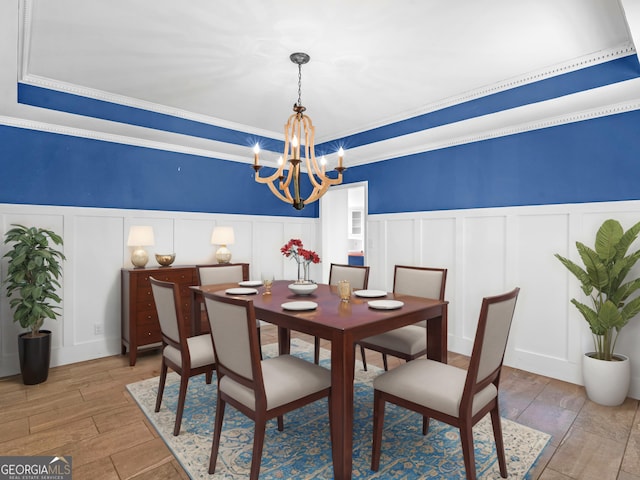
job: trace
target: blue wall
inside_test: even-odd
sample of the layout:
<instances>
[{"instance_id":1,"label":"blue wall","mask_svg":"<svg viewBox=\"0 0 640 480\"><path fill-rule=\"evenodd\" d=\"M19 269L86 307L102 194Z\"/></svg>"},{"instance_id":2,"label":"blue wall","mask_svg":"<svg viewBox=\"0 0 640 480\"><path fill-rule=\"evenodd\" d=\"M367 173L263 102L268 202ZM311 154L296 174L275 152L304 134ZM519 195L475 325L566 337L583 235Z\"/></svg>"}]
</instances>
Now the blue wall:
<instances>
[{"instance_id":1,"label":"blue wall","mask_svg":"<svg viewBox=\"0 0 640 480\"><path fill-rule=\"evenodd\" d=\"M640 199L640 110L625 113L508 136L351 168L347 171L349 182L368 180L369 184L369 214L511 206L612 201Z\"/></svg>"},{"instance_id":2,"label":"blue wall","mask_svg":"<svg viewBox=\"0 0 640 480\"><path fill-rule=\"evenodd\" d=\"M275 198L266 186L255 183L252 165L121 144L12 127L0 126L0 203L53 205L241 214L317 217L319 209L316 202L299 211Z\"/></svg>"},{"instance_id":3,"label":"blue wall","mask_svg":"<svg viewBox=\"0 0 640 480\"><path fill-rule=\"evenodd\" d=\"M640 176L640 111L635 111L404 157L347 169L344 182L369 181L369 210L370 214L473 208L628 200L640 198L637 182ZM253 168L247 164L0 125L0 203L12 203L243 214L318 217L318 202L298 211L276 199L265 185L255 184ZM320 145L316 152L333 151L341 144L348 148L457 121L638 77L640 72L637 55L622 58L529 84ZM282 148L282 142L220 127L23 84L19 84L18 99L20 103L249 146L259 141L263 149L276 151Z\"/></svg>"},{"instance_id":4,"label":"blue wall","mask_svg":"<svg viewBox=\"0 0 640 480\"><path fill-rule=\"evenodd\" d=\"M498 138L351 168L344 174L348 182L369 181L369 214L527 205L613 201L640 199L640 110ZM0 127L0 203L34 204L221 213L318 217L318 203L313 203L300 212L274 198L265 186L254 183L251 165L164 151L10 127Z\"/></svg>"}]
</instances>

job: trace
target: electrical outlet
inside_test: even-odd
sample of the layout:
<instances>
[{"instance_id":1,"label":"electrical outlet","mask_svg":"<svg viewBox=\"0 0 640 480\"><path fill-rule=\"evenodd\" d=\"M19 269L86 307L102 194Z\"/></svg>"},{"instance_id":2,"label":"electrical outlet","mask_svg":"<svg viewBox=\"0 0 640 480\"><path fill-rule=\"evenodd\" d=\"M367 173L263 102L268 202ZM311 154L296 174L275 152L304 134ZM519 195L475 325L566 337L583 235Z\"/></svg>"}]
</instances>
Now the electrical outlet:
<instances>
[{"instance_id":1,"label":"electrical outlet","mask_svg":"<svg viewBox=\"0 0 640 480\"><path fill-rule=\"evenodd\" d=\"M102 324L94 324L94 334L97 335L103 335L104 333Z\"/></svg>"}]
</instances>

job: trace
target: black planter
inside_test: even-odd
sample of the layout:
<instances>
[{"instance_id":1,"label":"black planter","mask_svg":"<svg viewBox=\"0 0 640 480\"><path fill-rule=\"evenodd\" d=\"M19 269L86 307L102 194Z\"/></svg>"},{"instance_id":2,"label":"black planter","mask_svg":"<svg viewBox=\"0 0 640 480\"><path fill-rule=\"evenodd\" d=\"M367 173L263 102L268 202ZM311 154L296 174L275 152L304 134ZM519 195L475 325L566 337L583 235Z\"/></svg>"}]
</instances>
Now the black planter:
<instances>
[{"instance_id":1,"label":"black planter","mask_svg":"<svg viewBox=\"0 0 640 480\"><path fill-rule=\"evenodd\" d=\"M39 335L34 337L29 336L30 332L20 334L18 338L20 368L24 385L33 385L41 383L47 380L50 362L51 342L51 331L45 330L40 330Z\"/></svg>"}]
</instances>

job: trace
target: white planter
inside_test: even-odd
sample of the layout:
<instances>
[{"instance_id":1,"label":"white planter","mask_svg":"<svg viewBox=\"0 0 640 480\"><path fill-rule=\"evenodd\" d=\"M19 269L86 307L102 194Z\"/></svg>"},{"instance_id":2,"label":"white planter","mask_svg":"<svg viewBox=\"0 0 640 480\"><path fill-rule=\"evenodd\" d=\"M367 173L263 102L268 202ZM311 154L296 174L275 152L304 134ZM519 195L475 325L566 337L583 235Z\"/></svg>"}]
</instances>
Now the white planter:
<instances>
[{"instance_id":1,"label":"white planter","mask_svg":"<svg viewBox=\"0 0 640 480\"><path fill-rule=\"evenodd\" d=\"M631 371L629 358L624 355L618 354L613 355L620 361L606 361L597 359L592 357L595 352L588 352L583 357L583 375L584 385L589 399L599 404L607 406L616 406L622 404L626 398L630 387Z\"/></svg>"}]
</instances>

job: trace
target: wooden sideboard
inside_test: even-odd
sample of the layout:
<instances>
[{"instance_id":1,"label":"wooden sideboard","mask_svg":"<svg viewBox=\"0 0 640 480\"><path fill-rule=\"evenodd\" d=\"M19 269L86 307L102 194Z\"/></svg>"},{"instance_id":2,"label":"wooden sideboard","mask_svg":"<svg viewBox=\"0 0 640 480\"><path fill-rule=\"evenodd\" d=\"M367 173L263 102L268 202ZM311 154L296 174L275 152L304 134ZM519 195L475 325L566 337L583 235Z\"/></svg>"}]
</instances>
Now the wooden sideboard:
<instances>
[{"instance_id":1,"label":"wooden sideboard","mask_svg":"<svg viewBox=\"0 0 640 480\"><path fill-rule=\"evenodd\" d=\"M191 328L191 297L189 287L199 283L195 266L170 266L168 267L134 268L125 268L121 270L122 305L121 320L121 331L122 355L129 351L129 361L131 366L135 365L138 350L144 348L156 348L161 347L162 343L160 328L156 309L149 279L150 275L159 280L176 283L180 286L181 302L185 326L190 332Z\"/></svg>"}]
</instances>

